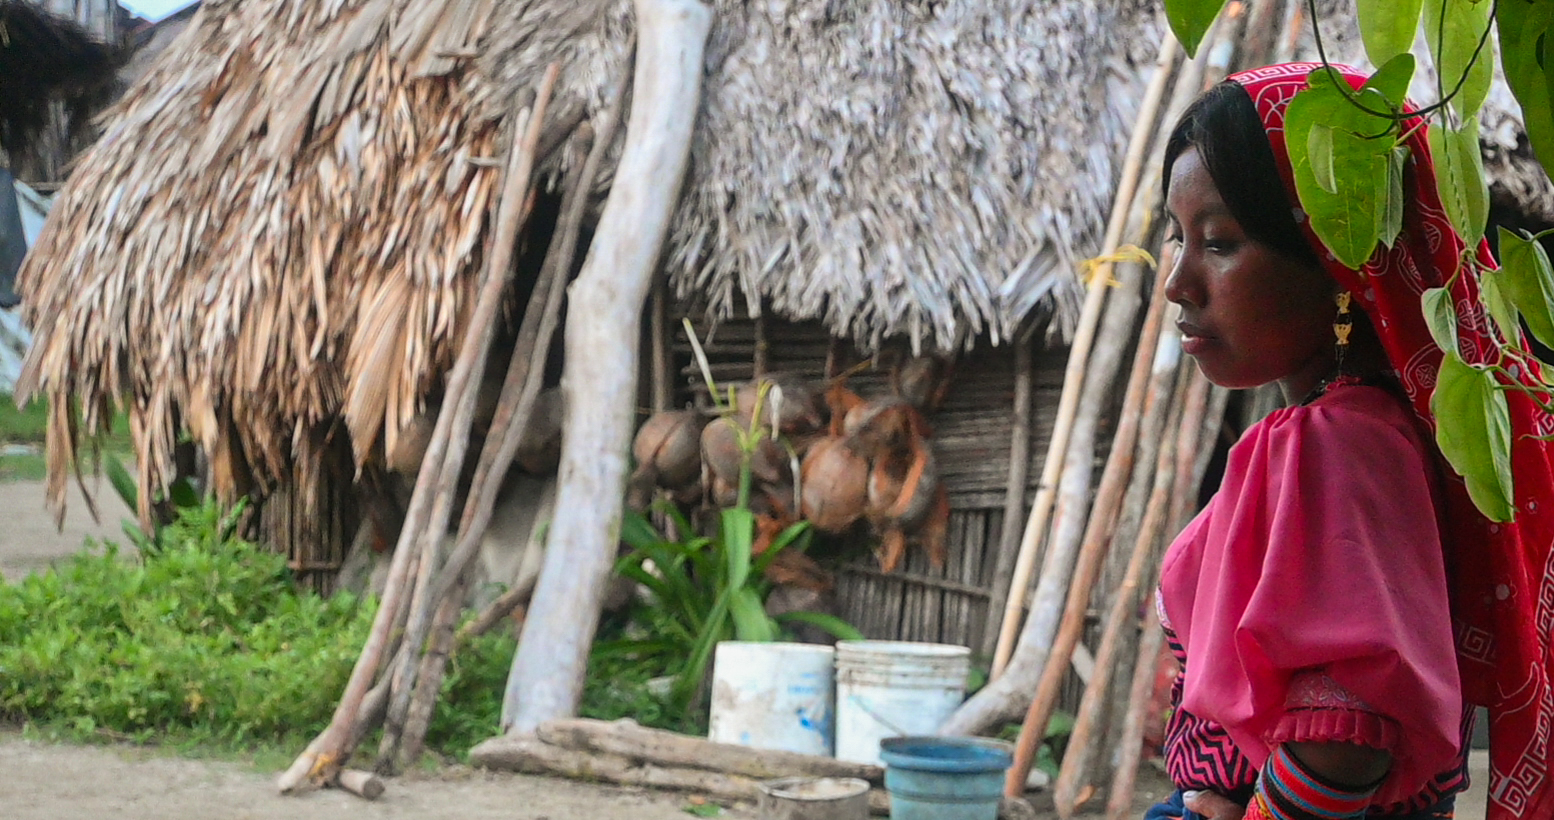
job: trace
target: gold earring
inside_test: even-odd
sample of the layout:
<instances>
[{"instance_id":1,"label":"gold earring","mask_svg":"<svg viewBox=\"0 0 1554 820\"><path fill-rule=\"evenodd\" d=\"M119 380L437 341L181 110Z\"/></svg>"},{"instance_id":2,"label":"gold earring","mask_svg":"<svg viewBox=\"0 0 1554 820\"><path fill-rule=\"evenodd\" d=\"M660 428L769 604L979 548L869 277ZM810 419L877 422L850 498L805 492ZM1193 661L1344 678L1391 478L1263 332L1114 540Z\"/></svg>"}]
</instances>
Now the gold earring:
<instances>
[{"instance_id":1,"label":"gold earring","mask_svg":"<svg viewBox=\"0 0 1554 820\"><path fill-rule=\"evenodd\" d=\"M1350 307L1352 296L1346 289L1334 296L1338 311L1334 321L1333 328L1336 339L1336 350L1335 355L1338 372L1342 375L1345 356L1349 345L1353 319Z\"/></svg>"}]
</instances>

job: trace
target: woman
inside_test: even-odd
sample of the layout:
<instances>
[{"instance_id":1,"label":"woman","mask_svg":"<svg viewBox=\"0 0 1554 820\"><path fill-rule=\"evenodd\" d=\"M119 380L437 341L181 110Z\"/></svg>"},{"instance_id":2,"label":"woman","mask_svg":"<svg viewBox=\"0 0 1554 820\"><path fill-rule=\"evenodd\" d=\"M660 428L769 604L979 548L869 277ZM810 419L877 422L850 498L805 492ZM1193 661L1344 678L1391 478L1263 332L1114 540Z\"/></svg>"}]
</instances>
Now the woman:
<instances>
[{"instance_id":1,"label":"woman","mask_svg":"<svg viewBox=\"0 0 1554 820\"><path fill-rule=\"evenodd\" d=\"M1221 490L1171 547L1164 562L1157 603L1172 646L1182 663L1167 733L1167 764L1179 792L1148 817L1340 818L1376 814L1419 820L1452 816L1454 794L1466 786L1465 755L1473 702L1491 705L1493 743L1491 819L1554 817L1545 766L1554 693L1549 687L1549 621L1554 618L1554 575L1546 570L1554 524L1539 507L1554 491L1548 446L1529 436L1548 433L1549 419L1520 395L1511 395L1518 513L1514 524L1493 525L1480 515L1433 445L1430 397L1440 359L1422 318L1420 293L1450 282L1459 314L1462 355L1483 362L1495 347L1471 276L1451 276L1465 245L1444 217L1422 128L1410 136L1403 234L1358 271L1342 268L1302 222L1282 133L1285 108L1317 64L1294 64L1238 74L1197 100L1173 131L1165 157L1167 208L1178 253L1165 292L1180 309L1183 346L1211 381L1235 389L1277 382L1289 405L1250 429L1232 451ZM1356 88L1365 76L1339 67Z\"/></svg>"}]
</instances>

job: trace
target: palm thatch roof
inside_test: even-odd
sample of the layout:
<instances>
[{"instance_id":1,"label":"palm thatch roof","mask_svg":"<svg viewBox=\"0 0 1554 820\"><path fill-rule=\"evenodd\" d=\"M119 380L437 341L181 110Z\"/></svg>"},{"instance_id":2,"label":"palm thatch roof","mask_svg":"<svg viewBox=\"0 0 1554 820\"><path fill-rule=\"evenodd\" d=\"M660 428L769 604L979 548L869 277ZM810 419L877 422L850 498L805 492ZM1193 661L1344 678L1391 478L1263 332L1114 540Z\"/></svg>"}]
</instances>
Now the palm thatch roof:
<instances>
[{"instance_id":1,"label":"palm thatch roof","mask_svg":"<svg viewBox=\"0 0 1554 820\"><path fill-rule=\"evenodd\" d=\"M359 457L409 418L447 370L489 238L503 137L549 61L562 65L544 171L554 181L573 171L567 130L613 101L629 60L632 23L628 0L446 0L225 0L205 3L182 35L126 95L61 195L20 281L28 317L40 332L19 389L78 401L89 427L100 424L112 402L127 402L145 487L170 477L172 444L183 426L213 454L218 487L230 491L245 474L267 483L287 474L310 430L343 418ZM829 2L825 0L718 1L691 170L664 261L676 293L703 298L714 315L727 315L742 301L795 319L820 318L836 333L869 345L902 335L927 348L947 348L979 335L998 342L1031 317L1056 316L1060 328L1075 311L1077 261L1096 252L1133 115L1162 31L1156 0L1087 3L987 0ZM61 414L51 449L59 491L75 439Z\"/></svg>"},{"instance_id":2,"label":"palm thatch roof","mask_svg":"<svg viewBox=\"0 0 1554 820\"><path fill-rule=\"evenodd\" d=\"M74 116L86 113L110 93L120 59L114 48L93 39L85 30L71 20L54 15L26 0L0 0L0 148L8 152L21 151L46 123L49 103L56 100L64 101Z\"/></svg>"}]
</instances>

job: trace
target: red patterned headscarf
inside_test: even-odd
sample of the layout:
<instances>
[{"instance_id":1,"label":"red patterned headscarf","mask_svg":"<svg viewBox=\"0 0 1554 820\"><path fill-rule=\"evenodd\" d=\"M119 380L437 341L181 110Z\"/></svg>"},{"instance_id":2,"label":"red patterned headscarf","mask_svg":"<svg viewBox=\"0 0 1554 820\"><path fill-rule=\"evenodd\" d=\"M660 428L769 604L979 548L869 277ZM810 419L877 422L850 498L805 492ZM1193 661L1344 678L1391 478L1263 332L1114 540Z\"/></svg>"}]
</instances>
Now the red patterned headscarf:
<instances>
[{"instance_id":1,"label":"red patterned headscarf","mask_svg":"<svg viewBox=\"0 0 1554 820\"><path fill-rule=\"evenodd\" d=\"M1550 733L1554 718L1554 657L1549 646L1554 619L1554 478L1554 448L1533 437L1554 434L1554 419L1520 393L1510 392L1516 511L1514 524L1495 524L1479 514L1460 479L1449 470L1443 537L1452 596L1453 627L1465 697L1490 709L1492 739L1489 820L1527 820L1554 817L1554 793L1548 771ZM1405 123L1411 157L1404 188L1406 203L1403 234L1390 250L1383 246L1358 272L1341 266L1326 250L1298 209L1296 216L1329 272L1367 312L1417 415L1434 430L1430 401L1442 357L1425 325L1420 294L1451 279L1465 242L1449 223L1438 192L1426 135L1416 118ZM1229 78L1249 92L1262 120L1293 203L1297 200L1283 128L1286 106L1320 64L1296 63L1251 70ZM1491 361L1498 345L1473 277L1461 276L1452 285L1462 355L1470 364ZM1367 75L1349 67L1335 66L1356 89ZM1477 250L1480 262L1494 266L1486 243Z\"/></svg>"}]
</instances>

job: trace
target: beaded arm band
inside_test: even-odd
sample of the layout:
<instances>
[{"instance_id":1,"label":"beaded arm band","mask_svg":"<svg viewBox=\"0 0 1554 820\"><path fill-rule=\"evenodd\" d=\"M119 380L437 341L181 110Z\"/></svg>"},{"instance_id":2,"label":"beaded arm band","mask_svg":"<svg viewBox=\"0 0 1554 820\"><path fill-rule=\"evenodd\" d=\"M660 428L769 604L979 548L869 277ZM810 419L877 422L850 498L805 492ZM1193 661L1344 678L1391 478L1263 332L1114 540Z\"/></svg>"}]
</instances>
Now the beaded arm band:
<instances>
[{"instance_id":1,"label":"beaded arm band","mask_svg":"<svg viewBox=\"0 0 1554 820\"><path fill-rule=\"evenodd\" d=\"M1276 747L1261 771L1254 795L1243 820L1347 820L1364 816L1381 782L1358 788L1336 785L1315 775L1282 745Z\"/></svg>"}]
</instances>

